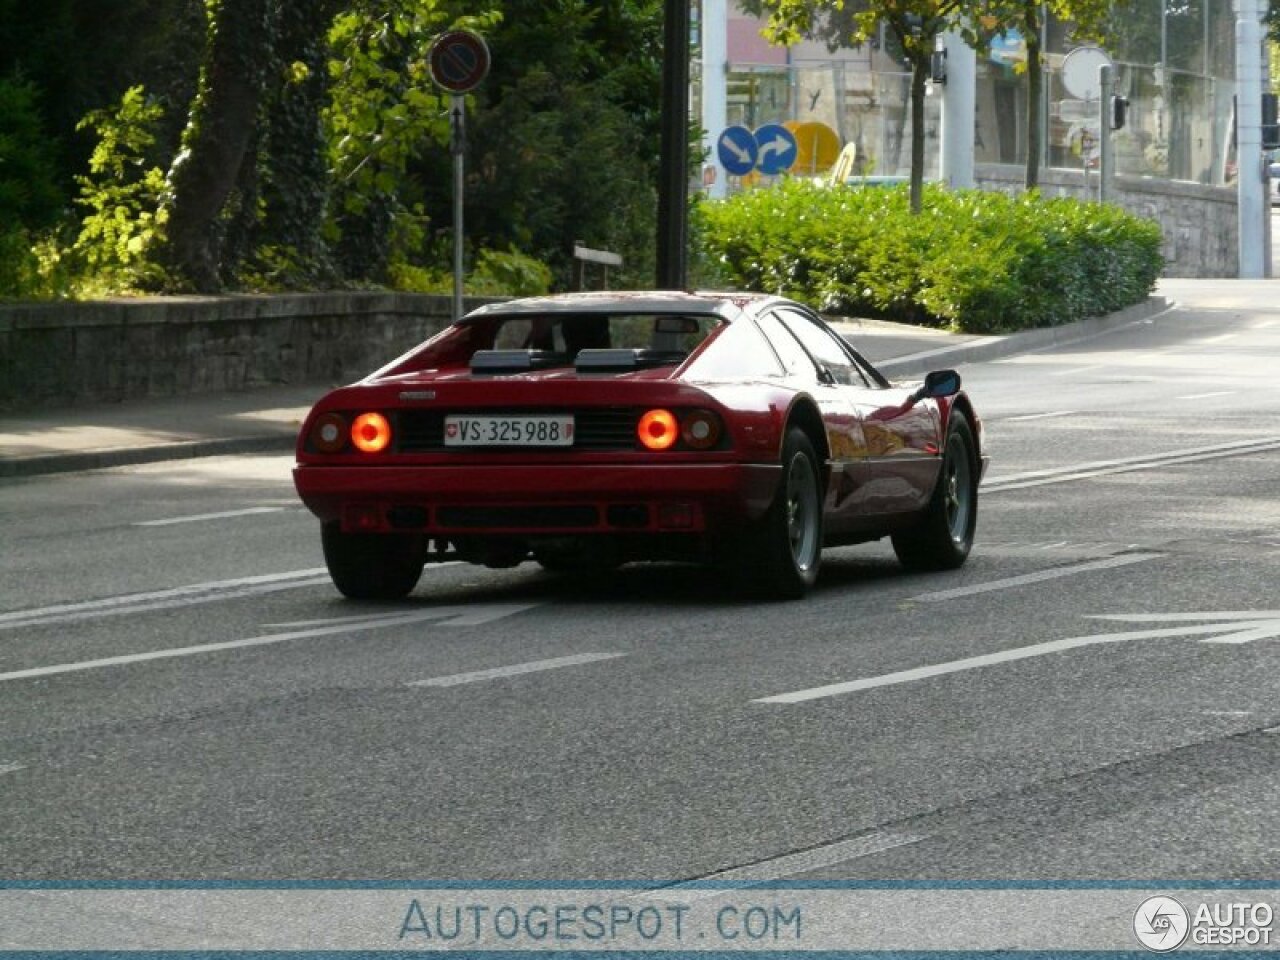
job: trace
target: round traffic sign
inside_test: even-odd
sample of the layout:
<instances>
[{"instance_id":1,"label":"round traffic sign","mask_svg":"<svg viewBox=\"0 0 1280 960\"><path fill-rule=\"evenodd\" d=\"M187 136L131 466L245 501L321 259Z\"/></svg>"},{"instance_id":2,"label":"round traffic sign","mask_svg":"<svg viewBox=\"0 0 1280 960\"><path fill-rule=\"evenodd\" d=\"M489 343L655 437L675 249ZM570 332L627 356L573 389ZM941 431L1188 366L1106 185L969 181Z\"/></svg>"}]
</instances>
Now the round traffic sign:
<instances>
[{"instance_id":1,"label":"round traffic sign","mask_svg":"<svg viewBox=\"0 0 1280 960\"><path fill-rule=\"evenodd\" d=\"M1099 67L1112 65L1112 60L1104 50L1095 46L1083 46L1070 51L1064 58L1061 69L1061 78L1063 86L1071 96L1081 100L1097 100L1101 93Z\"/></svg>"},{"instance_id":2,"label":"round traffic sign","mask_svg":"<svg viewBox=\"0 0 1280 960\"><path fill-rule=\"evenodd\" d=\"M443 34L435 40L428 53L428 63L431 75L436 84L452 94L462 94L474 89L487 75L490 65L490 53L484 40L477 34L464 30L453 30Z\"/></svg>"},{"instance_id":3,"label":"round traffic sign","mask_svg":"<svg viewBox=\"0 0 1280 960\"><path fill-rule=\"evenodd\" d=\"M792 132L780 124L766 124L753 131L758 145L757 169L764 175L773 176L789 170L795 162L798 152L796 139Z\"/></svg>"},{"instance_id":4,"label":"round traffic sign","mask_svg":"<svg viewBox=\"0 0 1280 960\"><path fill-rule=\"evenodd\" d=\"M740 125L725 127L717 141L717 157L728 174L735 176L742 176L751 172L755 167L758 157L758 147L755 137L749 129Z\"/></svg>"}]
</instances>

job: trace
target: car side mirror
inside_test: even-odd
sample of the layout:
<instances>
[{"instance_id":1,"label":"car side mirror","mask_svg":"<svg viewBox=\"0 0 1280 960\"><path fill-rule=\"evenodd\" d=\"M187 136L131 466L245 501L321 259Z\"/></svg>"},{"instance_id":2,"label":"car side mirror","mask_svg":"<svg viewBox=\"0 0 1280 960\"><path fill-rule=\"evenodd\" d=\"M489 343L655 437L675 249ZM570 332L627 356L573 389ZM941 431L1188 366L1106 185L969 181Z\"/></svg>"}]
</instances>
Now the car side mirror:
<instances>
[{"instance_id":1,"label":"car side mirror","mask_svg":"<svg viewBox=\"0 0 1280 960\"><path fill-rule=\"evenodd\" d=\"M922 385L915 393L913 397L917 400L927 397L937 399L953 396L959 392L961 384L960 375L954 369L928 372Z\"/></svg>"}]
</instances>

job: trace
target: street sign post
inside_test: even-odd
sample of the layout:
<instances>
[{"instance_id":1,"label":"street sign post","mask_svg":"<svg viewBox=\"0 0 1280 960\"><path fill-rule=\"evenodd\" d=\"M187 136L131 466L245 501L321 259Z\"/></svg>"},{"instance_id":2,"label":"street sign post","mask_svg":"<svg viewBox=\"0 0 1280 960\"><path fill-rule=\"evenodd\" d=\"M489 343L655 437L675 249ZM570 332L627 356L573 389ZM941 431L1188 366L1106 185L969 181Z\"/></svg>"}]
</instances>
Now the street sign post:
<instances>
[{"instance_id":1,"label":"street sign post","mask_svg":"<svg viewBox=\"0 0 1280 960\"><path fill-rule=\"evenodd\" d=\"M464 270L463 266L464 228L463 205L465 181L464 161L465 147L465 94L475 88L487 75L490 65L490 53L482 37L469 31L455 30L444 33L436 39L428 53L428 67L433 80L439 87L451 94L450 115L451 142L450 147L453 160L453 318L455 322L462 317Z\"/></svg>"}]
</instances>

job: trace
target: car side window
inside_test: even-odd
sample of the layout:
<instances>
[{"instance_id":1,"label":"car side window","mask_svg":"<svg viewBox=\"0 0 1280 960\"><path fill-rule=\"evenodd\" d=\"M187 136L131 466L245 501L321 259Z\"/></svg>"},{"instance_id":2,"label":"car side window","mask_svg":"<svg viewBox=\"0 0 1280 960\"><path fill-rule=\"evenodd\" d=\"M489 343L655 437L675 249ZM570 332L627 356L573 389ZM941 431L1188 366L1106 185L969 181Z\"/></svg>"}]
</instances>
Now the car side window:
<instances>
[{"instance_id":1,"label":"car side window","mask_svg":"<svg viewBox=\"0 0 1280 960\"><path fill-rule=\"evenodd\" d=\"M818 372L813 360L795 337L774 313L766 313L758 317L757 321L761 330L781 361L788 375L814 379L818 379Z\"/></svg>"},{"instance_id":2,"label":"car side window","mask_svg":"<svg viewBox=\"0 0 1280 960\"><path fill-rule=\"evenodd\" d=\"M837 335L809 316L788 308L779 308L773 312L803 346L817 364L829 374L831 381L842 385L866 387L868 383L851 355Z\"/></svg>"},{"instance_id":3,"label":"car side window","mask_svg":"<svg viewBox=\"0 0 1280 960\"><path fill-rule=\"evenodd\" d=\"M775 378L783 373L777 357L758 329L747 318L727 324L717 335L715 343L696 358L688 369L688 376L693 379L718 380L748 377Z\"/></svg>"}]
</instances>

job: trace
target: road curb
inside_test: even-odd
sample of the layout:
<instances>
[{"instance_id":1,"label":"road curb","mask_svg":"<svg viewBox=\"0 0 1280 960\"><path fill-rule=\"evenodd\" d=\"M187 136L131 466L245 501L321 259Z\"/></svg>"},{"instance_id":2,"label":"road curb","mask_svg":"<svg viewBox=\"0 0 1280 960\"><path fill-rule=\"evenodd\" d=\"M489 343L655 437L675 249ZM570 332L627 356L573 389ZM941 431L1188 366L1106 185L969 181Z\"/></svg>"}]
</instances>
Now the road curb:
<instances>
[{"instance_id":1,"label":"road curb","mask_svg":"<svg viewBox=\"0 0 1280 960\"><path fill-rule=\"evenodd\" d=\"M1150 296L1144 301L1114 313L1053 327L1040 328L922 352L877 363L876 368L890 378L904 378L921 375L929 371L965 363L982 362L1085 340L1145 321L1173 308L1175 304L1164 296Z\"/></svg>"},{"instance_id":2,"label":"road curb","mask_svg":"<svg viewBox=\"0 0 1280 960\"><path fill-rule=\"evenodd\" d=\"M277 453L293 451L296 441L295 436L276 434L182 442L131 448L52 454L0 461L0 478L18 478L214 456L253 453Z\"/></svg>"}]
</instances>

